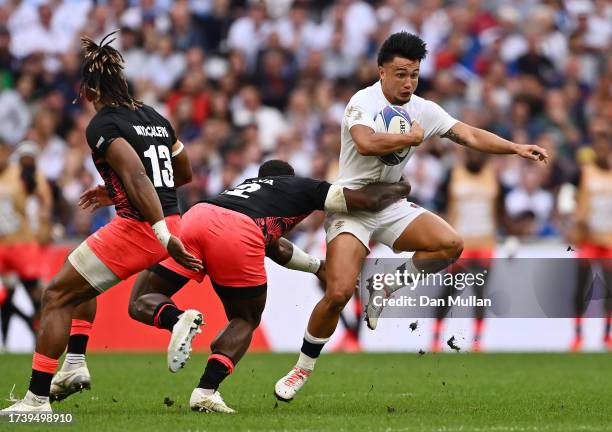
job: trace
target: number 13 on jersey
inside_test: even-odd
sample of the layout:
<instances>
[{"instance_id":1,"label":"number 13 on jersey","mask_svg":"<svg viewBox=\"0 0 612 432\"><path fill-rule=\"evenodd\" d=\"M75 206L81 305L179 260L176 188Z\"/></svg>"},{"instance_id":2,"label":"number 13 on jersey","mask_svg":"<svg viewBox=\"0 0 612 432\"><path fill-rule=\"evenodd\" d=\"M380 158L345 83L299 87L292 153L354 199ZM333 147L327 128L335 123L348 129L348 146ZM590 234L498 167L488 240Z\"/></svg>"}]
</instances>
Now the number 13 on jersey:
<instances>
[{"instance_id":1,"label":"number 13 on jersey","mask_svg":"<svg viewBox=\"0 0 612 432\"><path fill-rule=\"evenodd\" d=\"M168 147L151 145L144 153L144 156L150 160L151 164L153 179L153 183L155 187L174 187L173 171L170 151ZM161 168L160 162L163 162L163 168Z\"/></svg>"}]
</instances>

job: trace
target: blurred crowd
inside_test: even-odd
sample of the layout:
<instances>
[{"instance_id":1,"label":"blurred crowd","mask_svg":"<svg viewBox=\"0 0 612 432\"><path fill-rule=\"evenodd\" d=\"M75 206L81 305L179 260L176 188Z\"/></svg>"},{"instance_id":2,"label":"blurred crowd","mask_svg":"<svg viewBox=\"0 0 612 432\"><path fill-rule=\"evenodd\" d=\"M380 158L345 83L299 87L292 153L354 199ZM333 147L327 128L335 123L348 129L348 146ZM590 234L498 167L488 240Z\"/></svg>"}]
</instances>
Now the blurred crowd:
<instances>
[{"instance_id":1,"label":"blurred crowd","mask_svg":"<svg viewBox=\"0 0 612 432\"><path fill-rule=\"evenodd\" d=\"M78 98L81 35L86 34L98 40L113 30L121 29L113 43L126 60L125 72L134 95L169 118L188 151L193 165L194 181L179 191L183 208L256 174L260 162L271 157L290 161L298 174L329 180L335 179L340 146L340 124L346 103L356 91L377 81L376 52L387 35L402 30L417 33L427 42L429 53L422 65L418 94L437 102L454 117L520 143L534 143L547 148L552 157L548 165L529 163L514 157L491 158L502 189L503 218L499 233L535 237L559 235L558 198L562 185L575 183L580 164L593 157L591 147L595 141L612 139L612 3L605 0L498 1L312 0L233 1L229 0L107 0L0 0L0 138L16 148L24 139L38 144L37 165L53 188L54 239L85 236L113 216L108 208L94 214L76 209L80 193L102 181L94 169L84 131L94 113L92 105ZM450 169L462 156L459 146L442 138L423 143L406 168L405 176L412 182L414 200L433 210L443 212L446 204L439 198ZM320 218L308 219L301 229L314 230L320 226Z\"/></svg>"}]
</instances>

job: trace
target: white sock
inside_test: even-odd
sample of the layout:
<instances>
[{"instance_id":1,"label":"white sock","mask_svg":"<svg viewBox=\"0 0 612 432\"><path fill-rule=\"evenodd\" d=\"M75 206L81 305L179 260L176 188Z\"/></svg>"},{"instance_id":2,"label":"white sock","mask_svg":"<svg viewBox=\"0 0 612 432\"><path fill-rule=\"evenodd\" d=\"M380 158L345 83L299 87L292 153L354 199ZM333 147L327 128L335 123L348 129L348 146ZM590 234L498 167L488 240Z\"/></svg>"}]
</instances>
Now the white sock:
<instances>
[{"instance_id":1,"label":"white sock","mask_svg":"<svg viewBox=\"0 0 612 432\"><path fill-rule=\"evenodd\" d=\"M214 394L216 390L212 389L206 389L200 388L202 394L209 396Z\"/></svg>"},{"instance_id":2,"label":"white sock","mask_svg":"<svg viewBox=\"0 0 612 432\"><path fill-rule=\"evenodd\" d=\"M304 370L313 371L317 359L309 356L302 352L301 352L296 366ZM322 350L324 344L328 342L330 339L329 337L325 338L321 338L313 336L306 329L304 336L304 340L311 344L320 345Z\"/></svg>"},{"instance_id":3,"label":"white sock","mask_svg":"<svg viewBox=\"0 0 612 432\"><path fill-rule=\"evenodd\" d=\"M317 360L317 358L313 358L308 356L302 352L300 352L298 360L296 364L296 367L309 371L313 370Z\"/></svg>"},{"instance_id":4,"label":"white sock","mask_svg":"<svg viewBox=\"0 0 612 432\"><path fill-rule=\"evenodd\" d=\"M67 353L64 360L62 367L62 371L70 371L86 365L85 354L81 354Z\"/></svg>"}]
</instances>

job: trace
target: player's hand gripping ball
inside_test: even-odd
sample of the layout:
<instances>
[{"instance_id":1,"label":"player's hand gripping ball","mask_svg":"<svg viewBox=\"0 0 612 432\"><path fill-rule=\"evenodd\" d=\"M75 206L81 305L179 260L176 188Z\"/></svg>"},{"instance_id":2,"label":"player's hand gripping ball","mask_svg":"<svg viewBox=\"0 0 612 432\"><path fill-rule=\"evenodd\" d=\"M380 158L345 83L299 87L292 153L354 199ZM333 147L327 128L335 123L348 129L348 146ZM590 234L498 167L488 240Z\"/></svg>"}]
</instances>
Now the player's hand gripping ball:
<instances>
[{"instance_id":1,"label":"player's hand gripping ball","mask_svg":"<svg viewBox=\"0 0 612 432\"><path fill-rule=\"evenodd\" d=\"M406 134L410 132L412 121L408 113L403 107L395 105L391 105L383 108L378 114L375 119L376 129L377 132L394 134ZM396 152L381 156L378 157L384 164L392 166L400 164L406 157L409 153L412 147L408 146Z\"/></svg>"}]
</instances>

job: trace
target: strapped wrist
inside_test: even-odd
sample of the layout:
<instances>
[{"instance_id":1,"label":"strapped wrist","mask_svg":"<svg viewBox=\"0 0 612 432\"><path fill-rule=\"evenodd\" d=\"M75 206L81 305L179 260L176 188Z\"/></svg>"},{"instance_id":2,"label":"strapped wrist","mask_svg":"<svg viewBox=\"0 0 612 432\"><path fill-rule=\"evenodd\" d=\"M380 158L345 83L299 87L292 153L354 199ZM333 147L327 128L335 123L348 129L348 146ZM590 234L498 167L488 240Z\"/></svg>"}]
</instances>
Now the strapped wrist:
<instances>
[{"instance_id":1,"label":"strapped wrist","mask_svg":"<svg viewBox=\"0 0 612 432\"><path fill-rule=\"evenodd\" d=\"M157 238L164 247L167 248L171 235L167 227L166 223L167 222L163 219L151 225L151 226Z\"/></svg>"},{"instance_id":2,"label":"strapped wrist","mask_svg":"<svg viewBox=\"0 0 612 432\"><path fill-rule=\"evenodd\" d=\"M321 260L318 258L310 255L305 252L299 248L295 245L293 245L293 251L291 259L285 265L285 267L291 269L316 274L320 268L321 264Z\"/></svg>"}]
</instances>

